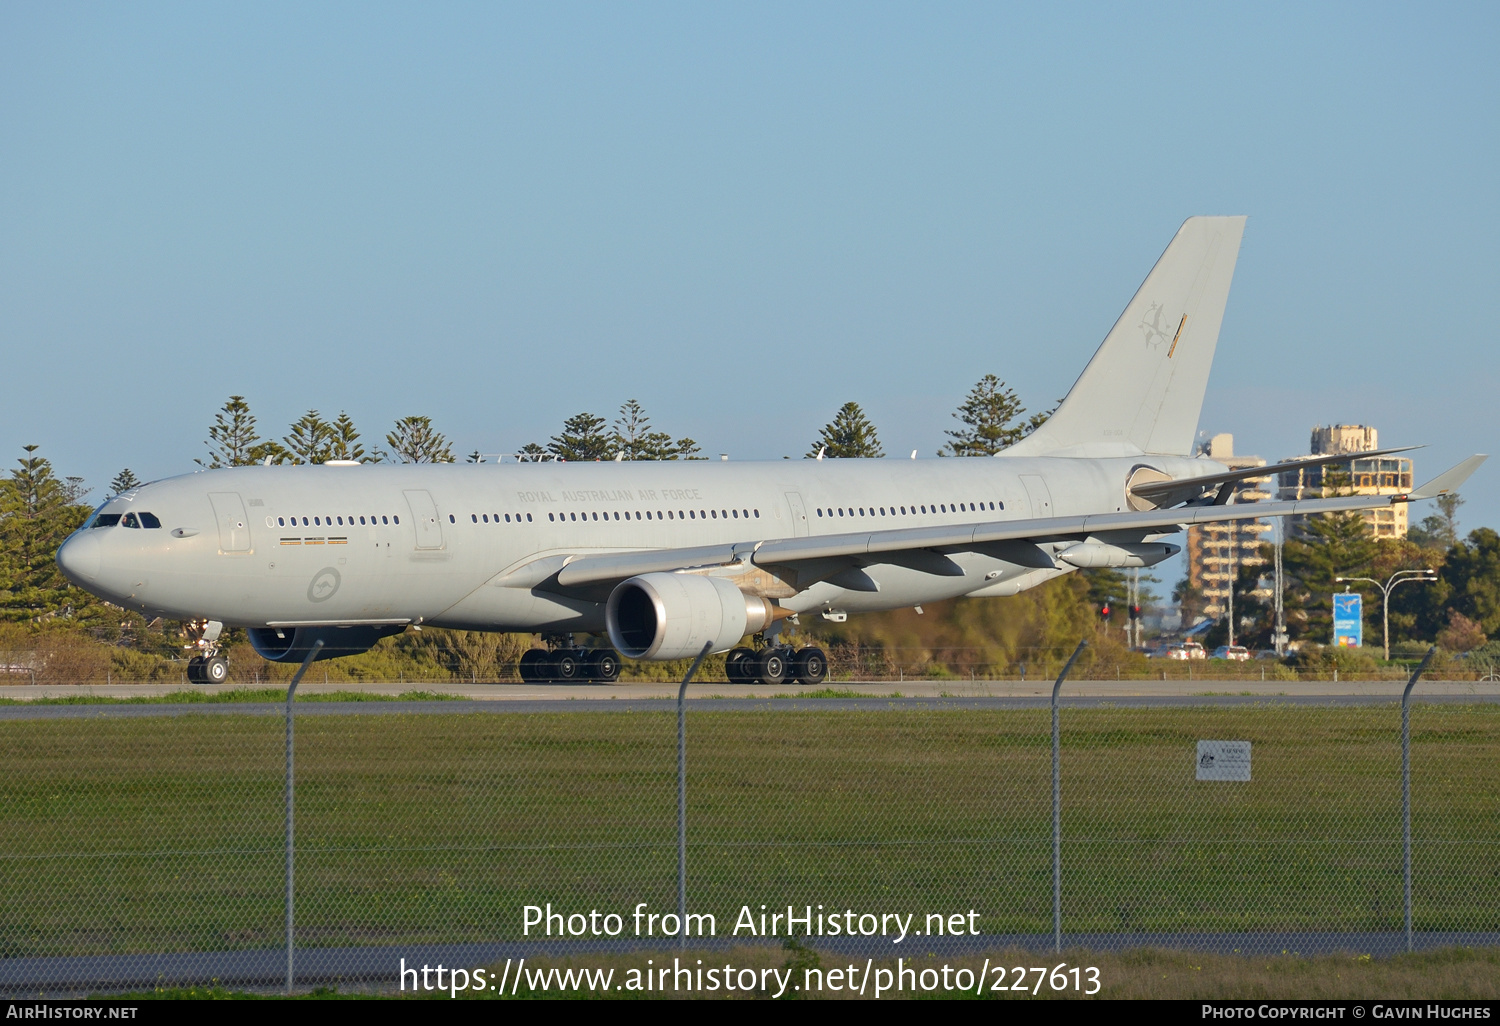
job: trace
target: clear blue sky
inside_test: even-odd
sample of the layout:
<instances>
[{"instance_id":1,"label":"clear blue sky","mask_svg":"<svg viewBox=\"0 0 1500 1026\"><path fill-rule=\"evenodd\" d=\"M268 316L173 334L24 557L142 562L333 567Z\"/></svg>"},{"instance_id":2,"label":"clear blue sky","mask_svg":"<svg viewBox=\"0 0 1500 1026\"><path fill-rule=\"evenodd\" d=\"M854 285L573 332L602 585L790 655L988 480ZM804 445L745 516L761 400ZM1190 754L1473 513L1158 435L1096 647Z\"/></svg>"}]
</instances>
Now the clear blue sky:
<instances>
[{"instance_id":1,"label":"clear blue sky","mask_svg":"<svg viewBox=\"0 0 1500 1026\"><path fill-rule=\"evenodd\" d=\"M274 435L304 410L348 411L372 439L406 413L429 413L460 452L509 450L555 433L565 416L640 398L658 426L739 458L798 456L844 400L863 403L890 454L933 453L965 391L993 371L1038 409L1064 393L1183 217L1204 212L1251 216L1201 428L1235 433L1238 450L1277 458L1304 452L1314 423L1372 422L1386 444L1423 443L1418 477L1495 444L1496 326L1500 308L1498 5L529 4L11 4L0 5L0 338L7 381L0 409L0 456L8 464L28 441L97 490L124 465L148 479L191 470L216 407L241 392ZM1463 524L1500 526L1500 458L1468 487Z\"/></svg>"}]
</instances>

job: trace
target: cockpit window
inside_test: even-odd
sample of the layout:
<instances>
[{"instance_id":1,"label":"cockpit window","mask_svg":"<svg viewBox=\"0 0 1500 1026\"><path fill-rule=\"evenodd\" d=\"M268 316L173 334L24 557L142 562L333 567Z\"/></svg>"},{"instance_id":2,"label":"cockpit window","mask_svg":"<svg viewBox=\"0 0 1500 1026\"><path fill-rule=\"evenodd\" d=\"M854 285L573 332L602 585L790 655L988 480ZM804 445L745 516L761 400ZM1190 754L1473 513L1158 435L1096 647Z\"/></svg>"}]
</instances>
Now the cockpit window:
<instances>
[{"instance_id":1,"label":"cockpit window","mask_svg":"<svg viewBox=\"0 0 1500 1026\"><path fill-rule=\"evenodd\" d=\"M95 519L90 528L105 528L117 525L121 519L121 514L115 513L101 513Z\"/></svg>"},{"instance_id":2,"label":"cockpit window","mask_svg":"<svg viewBox=\"0 0 1500 1026\"><path fill-rule=\"evenodd\" d=\"M131 512L124 515L121 521L122 526L128 528L137 529L141 527L136 513Z\"/></svg>"},{"instance_id":3,"label":"cockpit window","mask_svg":"<svg viewBox=\"0 0 1500 1026\"><path fill-rule=\"evenodd\" d=\"M142 512L138 514L141 526L148 529L158 529L162 526L160 520L152 512Z\"/></svg>"}]
</instances>

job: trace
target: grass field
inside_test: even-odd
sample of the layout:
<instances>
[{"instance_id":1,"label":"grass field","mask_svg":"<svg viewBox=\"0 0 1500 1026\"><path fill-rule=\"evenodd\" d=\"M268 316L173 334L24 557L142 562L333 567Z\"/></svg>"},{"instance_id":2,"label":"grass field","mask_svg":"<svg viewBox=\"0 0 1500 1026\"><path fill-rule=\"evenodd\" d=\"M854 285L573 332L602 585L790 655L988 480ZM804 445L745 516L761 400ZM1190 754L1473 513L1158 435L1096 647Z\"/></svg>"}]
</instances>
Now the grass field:
<instances>
[{"instance_id":1,"label":"grass field","mask_svg":"<svg viewBox=\"0 0 1500 1026\"><path fill-rule=\"evenodd\" d=\"M675 908L675 717L672 713L372 714L309 717L298 724L298 932L300 945L455 942L519 937L522 904L628 913L640 901L663 913ZM1065 931L1398 930L1402 919L1398 715L1396 707L1264 707L1066 710L1064 714L1064 927ZM743 904L911 913L979 911L984 932L1050 931L1050 747L1046 710L898 710L694 713L689 715L689 908L715 914L723 937ZM283 727L279 717L186 714L167 718L0 721L7 770L0 780L0 956L259 948L280 943ZM1420 704L1413 711L1417 929L1500 930L1500 708ZM1235 784L1194 780L1194 742L1203 737L1254 742L1254 781Z\"/></svg>"}]
</instances>

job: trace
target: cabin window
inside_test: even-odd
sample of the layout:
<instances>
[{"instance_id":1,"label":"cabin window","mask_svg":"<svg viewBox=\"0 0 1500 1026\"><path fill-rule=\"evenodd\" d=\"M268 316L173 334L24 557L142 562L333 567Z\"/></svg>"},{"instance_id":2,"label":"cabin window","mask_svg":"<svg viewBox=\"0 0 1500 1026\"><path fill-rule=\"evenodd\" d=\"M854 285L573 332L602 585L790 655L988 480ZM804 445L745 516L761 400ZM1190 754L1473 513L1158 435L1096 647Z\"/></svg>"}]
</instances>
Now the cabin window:
<instances>
[{"instance_id":1,"label":"cabin window","mask_svg":"<svg viewBox=\"0 0 1500 1026\"><path fill-rule=\"evenodd\" d=\"M527 521L530 522L532 521L532 514L528 513L526 516Z\"/></svg>"},{"instance_id":2,"label":"cabin window","mask_svg":"<svg viewBox=\"0 0 1500 1026\"><path fill-rule=\"evenodd\" d=\"M754 512L754 517L758 519L760 515L758 509L756 509L752 512Z\"/></svg>"},{"instance_id":3,"label":"cabin window","mask_svg":"<svg viewBox=\"0 0 1500 1026\"><path fill-rule=\"evenodd\" d=\"M478 523L478 515L471 513L471 522ZM452 515L450 515L450 522L452 518ZM487 516L486 521L487 523Z\"/></svg>"},{"instance_id":4,"label":"cabin window","mask_svg":"<svg viewBox=\"0 0 1500 1026\"><path fill-rule=\"evenodd\" d=\"M399 525L399 515L392 515L392 521L394 525Z\"/></svg>"}]
</instances>

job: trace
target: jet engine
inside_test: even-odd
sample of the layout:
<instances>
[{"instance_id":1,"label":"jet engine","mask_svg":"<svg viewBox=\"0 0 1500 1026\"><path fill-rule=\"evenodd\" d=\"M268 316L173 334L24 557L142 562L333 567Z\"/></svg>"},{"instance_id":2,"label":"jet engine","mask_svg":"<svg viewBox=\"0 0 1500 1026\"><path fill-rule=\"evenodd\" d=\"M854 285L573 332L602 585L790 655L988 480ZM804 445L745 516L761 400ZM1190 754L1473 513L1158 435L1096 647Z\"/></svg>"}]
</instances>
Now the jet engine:
<instances>
[{"instance_id":1,"label":"jet engine","mask_svg":"<svg viewBox=\"0 0 1500 1026\"><path fill-rule=\"evenodd\" d=\"M324 646L317 656L319 660L359 654L367 651L384 638L401 633L405 628L400 625L384 626L331 626L284 628L251 628L248 632L251 645L258 654L269 661L301 663L317 640L323 640Z\"/></svg>"},{"instance_id":2,"label":"jet engine","mask_svg":"<svg viewBox=\"0 0 1500 1026\"><path fill-rule=\"evenodd\" d=\"M624 655L632 659L669 660L696 657L709 642L713 653L733 648L746 635L764 630L778 617L787 615L768 600L745 594L728 580L694 574L662 572L639 575L616 586L606 605L606 623L611 643Z\"/></svg>"}]
</instances>

